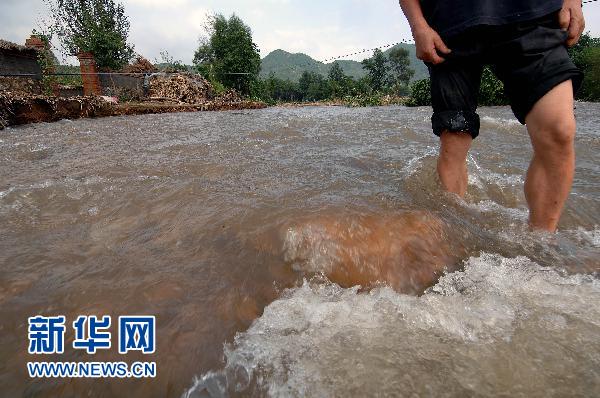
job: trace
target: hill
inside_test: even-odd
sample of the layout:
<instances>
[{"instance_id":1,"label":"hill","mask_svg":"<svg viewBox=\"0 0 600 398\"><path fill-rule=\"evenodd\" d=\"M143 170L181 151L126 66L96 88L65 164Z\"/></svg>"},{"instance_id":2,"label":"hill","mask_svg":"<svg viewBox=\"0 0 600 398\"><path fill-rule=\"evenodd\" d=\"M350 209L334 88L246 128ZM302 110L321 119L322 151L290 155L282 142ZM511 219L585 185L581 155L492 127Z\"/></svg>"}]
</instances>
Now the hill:
<instances>
[{"instance_id":1,"label":"hill","mask_svg":"<svg viewBox=\"0 0 600 398\"><path fill-rule=\"evenodd\" d=\"M383 53L387 56L392 49L398 47L407 49L409 53L410 65L413 70L415 70L415 74L411 80L411 81L418 80L429 77L427 66L426 68L425 64L416 57L416 48L414 44L408 44L402 43L388 49Z\"/></svg>"},{"instance_id":2,"label":"hill","mask_svg":"<svg viewBox=\"0 0 600 398\"><path fill-rule=\"evenodd\" d=\"M366 75L360 62L349 60L337 60L331 63L326 64L315 60L306 54L300 53L293 54L280 49L273 51L262 59L260 76L266 79L272 72L277 77L285 80L298 81L304 71L314 72L326 76L334 62L338 63L347 75L351 76L357 79ZM413 80L424 78L428 75L426 66L416 58L414 44L399 44L399 46L406 48L409 52L411 67L416 71ZM386 55L390 52L392 47L384 52Z\"/></svg>"}]
</instances>

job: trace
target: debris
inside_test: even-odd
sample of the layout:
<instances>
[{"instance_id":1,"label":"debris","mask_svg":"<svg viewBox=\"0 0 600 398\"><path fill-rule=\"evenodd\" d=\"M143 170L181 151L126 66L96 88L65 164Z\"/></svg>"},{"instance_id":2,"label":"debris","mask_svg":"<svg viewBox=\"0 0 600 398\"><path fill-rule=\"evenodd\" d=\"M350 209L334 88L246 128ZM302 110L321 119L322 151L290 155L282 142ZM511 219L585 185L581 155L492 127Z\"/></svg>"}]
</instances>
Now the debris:
<instances>
[{"instance_id":1,"label":"debris","mask_svg":"<svg viewBox=\"0 0 600 398\"><path fill-rule=\"evenodd\" d=\"M152 98L170 99L176 102L191 104L201 104L214 99L214 92L210 83L200 75L188 73L167 74L161 73L150 75L148 86L148 97Z\"/></svg>"},{"instance_id":2,"label":"debris","mask_svg":"<svg viewBox=\"0 0 600 398\"><path fill-rule=\"evenodd\" d=\"M100 96L100 98L109 103L116 104L120 103L119 102L118 98L114 96Z\"/></svg>"},{"instance_id":3,"label":"debris","mask_svg":"<svg viewBox=\"0 0 600 398\"><path fill-rule=\"evenodd\" d=\"M129 64L122 68L120 72L127 73L154 73L159 71L152 63L142 56L138 56L135 61L131 64Z\"/></svg>"}]
</instances>

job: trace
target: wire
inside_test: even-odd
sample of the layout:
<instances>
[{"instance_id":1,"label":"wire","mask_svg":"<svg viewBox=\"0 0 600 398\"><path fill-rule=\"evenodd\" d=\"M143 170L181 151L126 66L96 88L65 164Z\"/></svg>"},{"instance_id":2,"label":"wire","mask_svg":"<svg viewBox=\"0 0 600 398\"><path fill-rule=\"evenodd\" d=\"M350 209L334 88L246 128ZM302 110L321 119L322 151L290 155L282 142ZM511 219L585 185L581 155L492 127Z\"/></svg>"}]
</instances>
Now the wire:
<instances>
[{"instance_id":1,"label":"wire","mask_svg":"<svg viewBox=\"0 0 600 398\"><path fill-rule=\"evenodd\" d=\"M317 63L327 64L333 61L374 51L377 49L388 48L403 44L412 44L413 39L403 39L398 42L384 45L372 48L359 50L355 52L328 58L322 61L314 60ZM97 73L55 73L49 75L60 76L65 76L98 75L147 75L151 73L137 72L128 73L124 72L99 72ZM0 74L3 77L26 77L41 76L36 74ZM312 63L307 63L305 64L294 65L287 68L294 70L306 66L317 66ZM248 73L235 72L233 73L225 73L229 75L239 75L250 74ZM600 1L600 0L583 0L582 4L590 3ZM58 50L58 48L54 46L50 42L50 46ZM162 72L167 74L172 72Z\"/></svg>"},{"instance_id":2,"label":"wire","mask_svg":"<svg viewBox=\"0 0 600 398\"><path fill-rule=\"evenodd\" d=\"M339 59L351 56L359 55L360 54L373 51L377 49L393 47L400 44L408 44L414 40L411 39L403 39L399 42L398 42L377 47L368 49L363 49L356 52L342 55L329 58L322 61L320 62L327 63ZM596 1L598 0L593 0Z\"/></svg>"},{"instance_id":3,"label":"wire","mask_svg":"<svg viewBox=\"0 0 600 398\"><path fill-rule=\"evenodd\" d=\"M386 48L394 46L400 44L407 44L413 41L412 39L402 39L401 41L393 44L389 44L382 46L369 49L364 49L356 52L329 58L320 62L327 63L339 59L357 55L367 52L382 48ZM596 2L600 0L584 0L581 5L588 3Z\"/></svg>"},{"instance_id":4,"label":"wire","mask_svg":"<svg viewBox=\"0 0 600 398\"><path fill-rule=\"evenodd\" d=\"M139 75L143 76L155 74L176 74L180 72L94 72L85 72L83 73L49 73L44 76L71 76L94 75ZM0 73L0 77L42 77L41 74L15 73Z\"/></svg>"}]
</instances>

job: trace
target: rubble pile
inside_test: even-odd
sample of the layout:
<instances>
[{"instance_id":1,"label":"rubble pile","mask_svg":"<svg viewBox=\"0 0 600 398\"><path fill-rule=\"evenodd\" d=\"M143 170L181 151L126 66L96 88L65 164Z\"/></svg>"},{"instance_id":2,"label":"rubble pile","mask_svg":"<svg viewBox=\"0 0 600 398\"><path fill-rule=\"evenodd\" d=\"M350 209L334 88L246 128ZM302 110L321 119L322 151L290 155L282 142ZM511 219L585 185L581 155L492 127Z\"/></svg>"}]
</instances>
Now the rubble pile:
<instances>
[{"instance_id":1,"label":"rubble pile","mask_svg":"<svg viewBox=\"0 0 600 398\"><path fill-rule=\"evenodd\" d=\"M216 98L214 99L217 101L231 103L235 103L240 102L243 100L237 91L233 89L229 89L220 95Z\"/></svg>"},{"instance_id":2,"label":"rubble pile","mask_svg":"<svg viewBox=\"0 0 600 398\"><path fill-rule=\"evenodd\" d=\"M43 90L42 80L38 79L35 79L27 77L0 77L0 92L10 92L22 94L24 95L29 94L41 94Z\"/></svg>"},{"instance_id":3,"label":"rubble pile","mask_svg":"<svg viewBox=\"0 0 600 398\"><path fill-rule=\"evenodd\" d=\"M211 84L200 75L188 73L169 74L165 73L151 73L146 78L135 76L140 88L135 94L136 101L127 101L123 103L113 103L101 97L92 97L75 96L67 98L24 93L19 91L0 91L0 129L13 125L41 122L50 122L65 119L74 119L86 117L97 117L115 115L128 115L175 112L209 111L243 109L258 109L266 107L264 103L243 99L233 88L216 96ZM119 75L102 77L104 90L118 88L117 94L122 100L125 90L130 90L131 82L126 80L134 77ZM140 60L137 64L140 70L147 70L149 62ZM132 64L129 71L134 71L134 64ZM115 92L107 95L115 96ZM146 97L141 93L146 92Z\"/></svg>"},{"instance_id":4,"label":"rubble pile","mask_svg":"<svg viewBox=\"0 0 600 398\"><path fill-rule=\"evenodd\" d=\"M127 73L153 73L158 72L158 69L149 61L145 58L140 56L131 64L129 64L122 68L120 72Z\"/></svg>"},{"instance_id":5,"label":"rubble pile","mask_svg":"<svg viewBox=\"0 0 600 398\"><path fill-rule=\"evenodd\" d=\"M188 104L200 104L208 102L214 98L214 93L211 84L205 79L199 75L187 73L179 73L175 74L154 74L149 77L148 96L150 100L170 100L181 103Z\"/></svg>"}]
</instances>

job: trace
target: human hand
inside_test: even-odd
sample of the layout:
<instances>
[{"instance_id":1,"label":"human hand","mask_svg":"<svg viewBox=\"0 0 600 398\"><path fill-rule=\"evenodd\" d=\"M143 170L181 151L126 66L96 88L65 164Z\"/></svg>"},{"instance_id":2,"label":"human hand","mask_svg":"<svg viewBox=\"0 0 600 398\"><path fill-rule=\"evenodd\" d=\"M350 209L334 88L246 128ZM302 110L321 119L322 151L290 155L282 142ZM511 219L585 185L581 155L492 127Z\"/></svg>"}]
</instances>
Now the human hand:
<instances>
[{"instance_id":1,"label":"human hand","mask_svg":"<svg viewBox=\"0 0 600 398\"><path fill-rule=\"evenodd\" d=\"M581 0L564 0L563 6L559 13L558 18L559 24L562 30L568 32L568 36L565 44L570 47L577 43L585 27L585 22L582 10L582 4Z\"/></svg>"},{"instance_id":2,"label":"human hand","mask_svg":"<svg viewBox=\"0 0 600 398\"><path fill-rule=\"evenodd\" d=\"M437 32L428 25L423 26L413 30L413 36L415 41L417 58L425 62L436 64L442 63L445 59L439 54L445 55L450 53L451 51L445 44Z\"/></svg>"}]
</instances>

